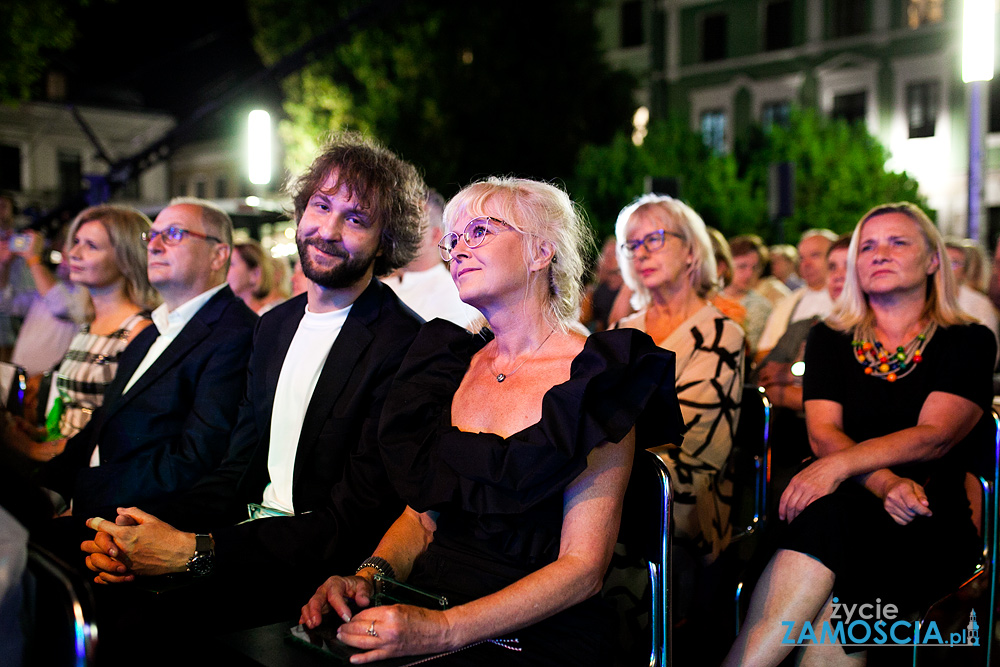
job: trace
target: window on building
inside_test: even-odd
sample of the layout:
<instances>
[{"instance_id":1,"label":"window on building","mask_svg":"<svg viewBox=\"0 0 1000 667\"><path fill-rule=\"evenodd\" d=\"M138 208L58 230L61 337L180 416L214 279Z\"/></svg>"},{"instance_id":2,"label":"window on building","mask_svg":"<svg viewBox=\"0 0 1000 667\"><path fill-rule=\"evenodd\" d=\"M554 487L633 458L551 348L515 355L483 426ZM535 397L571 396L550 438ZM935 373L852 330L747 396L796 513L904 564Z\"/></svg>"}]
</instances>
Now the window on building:
<instances>
[{"instance_id":1,"label":"window on building","mask_svg":"<svg viewBox=\"0 0 1000 667\"><path fill-rule=\"evenodd\" d=\"M57 153L58 187L60 201L64 202L73 201L82 191L82 160L78 151L59 149Z\"/></svg>"},{"instance_id":2,"label":"window on building","mask_svg":"<svg viewBox=\"0 0 1000 667\"><path fill-rule=\"evenodd\" d=\"M764 103L762 110L761 123L765 129L769 129L775 125L783 127L787 127L790 123L791 103L786 100Z\"/></svg>"},{"instance_id":3,"label":"window on building","mask_svg":"<svg viewBox=\"0 0 1000 667\"><path fill-rule=\"evenodd\" d=\"M831 4L830 16L831 20L831 37L835 38L852 36L862 34L867 31L867 23L868 5L867 0L830 0Z\"/></svg>"},{"instance_id":4,"label":"window on building","mask_svg":"<svg viewBox=\"0 0 1000 667\"><path fill-rule=\"evenodd\" d=\"M906 14L905 19L906 25L912 29L916 29L924 25L938 23L943 20L943 0L906 0L905 9Z\"/></svg>"},{"instance_id":5,"label":"window on building","mask_svg":"<svg viewBox=\"0 0 1000 667\"><path fill-rule=\"evenodd\" d=\"M938 81L924 81L908 84L906 92L907 115L909 138L934 137L939 101L940 89Z\"/></svg>"},{"instance_id":6,"label":"window on building","mask_svg":"<svg viewBox=\"0 0 1000 667\"><path fill-rule=\"evenodd\" d=\"M727 57L727 16L723 14L714 14L704 17L702 23L702 60L706 62L720 60Z\"/></svg>"},{"instance_id":7,"label":"window on building","mask_svg":"<svg viewBox=\"0 0 1000 667\"><path fill-rule=\"evenodd\" d=\"M215 186L215 197L221 199L228 197L228 180L225 176L221 176L216 179Z\"/></svg>"},{"instance_id":8,"label":"window on building","mask_svg":"<svg viewBox=\"0 0 1000 667\"><path fill-rule=\"evenodd\" d=\"M195 182L195 197L203 199L207 197L207 184L204 179L200 179Z\"/></svg>"},{"instance_id":9,"label":"window on building","mask_svg":"<svg viewBox=\"0 0 1000 667\"><path fill-rule=\"evenodd\" d=\"M700 126L703 143L715 153L719 154L725 152L725 132L726 118L724 110L709 110L702 113L700 119Z\"/></svg>"},{"instance_id":10,"label":"window on building","mask_svg":"<svg viewBox=\"0 0 1000 667\"><path fill-rule=\"evenodd\" d=\"M777 0L767 4L765 11L765 49L769 51L787 48L792 46L792 0Z\"/></svg>"},{"instance_id":11,"label":"window on building","mask_svg":"<svg viewBox=\"0 0 1000 667\"><path fill-rule=\"evenodd\" d=\"M833 107L831 116L836 119L842 119L850 123L864 122L866 118L867 106L867 94L864 90L859 92L836 95L833 101Z\"/></svg>"},{"instance_id":12,"label":"window on building","mask_svg":"<svg viewBox=\"0 0 1000 667\"><path fill-rule=\"evenodd\" d=\"M4 145L0 145L0 190L5 190L17 192L21 191L21 152L19 146Z\"/></svg>"},{"instance_id":13,"label":"window on building","mask_svg":"<svg viewBox=\"0 0 1000 667\"><path fill-rule=\"evenodd\" d=\"M642 0L624 0L620 6L620 46L624 48L638 46L644 44L643 21L643 13Z\"/></svg>"}]
</instances>

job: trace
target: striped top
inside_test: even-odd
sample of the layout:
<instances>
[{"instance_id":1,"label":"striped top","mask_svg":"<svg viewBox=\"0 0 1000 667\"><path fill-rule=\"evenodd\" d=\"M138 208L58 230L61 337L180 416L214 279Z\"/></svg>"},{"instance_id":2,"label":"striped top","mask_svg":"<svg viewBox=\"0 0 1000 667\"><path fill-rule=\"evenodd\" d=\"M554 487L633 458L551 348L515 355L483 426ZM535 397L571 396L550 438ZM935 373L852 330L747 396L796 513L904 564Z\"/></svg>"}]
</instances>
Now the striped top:
<instances>
[{"instance_id":1,"label":"striped top","mask_svg":"<svg viewBox=\"0 0 1000 667\"><path fill-rule=\"evenodd\" d=\"M121 352L126 348L130 334L137 325L150 319L148 313L140 312L125 319L114 332L107 335L91 334L88 325L84 325L71 341L70 346L59 367L56 381L59 392L64 396L65 408L60 421L60 432L65 437L72 437L86 425L92 413L102 402L105 390L115 376Z\"/></svg>"}]
</instances>

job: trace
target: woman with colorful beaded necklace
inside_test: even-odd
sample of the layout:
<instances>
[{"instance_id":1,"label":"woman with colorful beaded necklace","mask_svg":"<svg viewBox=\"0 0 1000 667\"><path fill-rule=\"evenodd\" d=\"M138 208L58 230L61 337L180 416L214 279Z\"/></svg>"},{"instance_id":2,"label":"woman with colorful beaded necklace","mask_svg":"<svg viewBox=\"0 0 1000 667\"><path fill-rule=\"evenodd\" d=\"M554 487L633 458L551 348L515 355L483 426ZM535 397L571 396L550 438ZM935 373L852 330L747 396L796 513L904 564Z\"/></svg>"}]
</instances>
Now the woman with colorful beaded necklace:
<instances>
[{"instance_id":1,"label":"woman with colorful beaded necklace","mask_svg":"<svg viewBox=\"0 0 1000 667\"><path fill-rule=\"evenodd\" d=\"M810 331L805 357L804 400L810 445L818 458L792 479L780 500L779 516L790 523L754 594L748 618L725 664L777 665L797 644L783 639L791 621L795 638L809 621L818 636L825 621L834 629L833 610L843 605L896 605L899 619L911 619L973 571L978 543L964 487L965 473L991 436L988 412L992 397L993 335L957 308L953 278L941 236L926 215L913 204L879 205L862 218L851 238L844 291L831 316ZM846 643L807 645L805 659L827 664L864 664L866 649L848 639Z\"/></svg>"}]
</instances>

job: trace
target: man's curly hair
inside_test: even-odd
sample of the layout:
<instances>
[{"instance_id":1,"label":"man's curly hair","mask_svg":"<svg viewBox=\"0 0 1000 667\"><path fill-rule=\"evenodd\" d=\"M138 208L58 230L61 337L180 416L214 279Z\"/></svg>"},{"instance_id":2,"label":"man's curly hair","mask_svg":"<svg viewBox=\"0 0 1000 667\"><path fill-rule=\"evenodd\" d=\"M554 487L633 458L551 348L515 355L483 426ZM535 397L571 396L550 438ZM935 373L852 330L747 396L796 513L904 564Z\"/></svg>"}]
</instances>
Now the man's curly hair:
<instances>
[{"instance_id":1,"label":"man's curly hair","mask_svg":"<svg viewBox=\"0 0 1000 667\"><path fill-rule=\"evenodd\" d=\"M385 276L409 263L419 252L427 224L427 215L424 204L427 198L427 187L415 167L397 156L375 140L353 132L345 132L332 137L307 171L290 185L289 192L294 204L294 218L299 222L310 198L320 189L331 173L337 174L333 192L345 186L349 195L355 197L373 222L379 226L381 254L374 259L374 276Z\"/></svg>"}]
</instances>

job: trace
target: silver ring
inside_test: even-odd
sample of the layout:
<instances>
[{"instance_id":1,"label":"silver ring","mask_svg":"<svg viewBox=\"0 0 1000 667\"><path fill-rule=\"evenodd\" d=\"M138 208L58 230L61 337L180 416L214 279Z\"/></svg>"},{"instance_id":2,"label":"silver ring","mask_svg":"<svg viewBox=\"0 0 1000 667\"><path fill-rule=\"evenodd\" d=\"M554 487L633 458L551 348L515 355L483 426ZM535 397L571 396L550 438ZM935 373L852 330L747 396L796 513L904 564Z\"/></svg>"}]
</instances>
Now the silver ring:
<instances>
[{"instance_id":1,"label":"silver ring","mask_svg":"<svg viewBox=\"0 0 1000 667\"><path fill-rule=\"evenodd\" d=\"M373 620L370 626L367 631L368 636L377 637L379 636L376 630L375 629L375 620Z\"/></svg>"}]
</instances>

